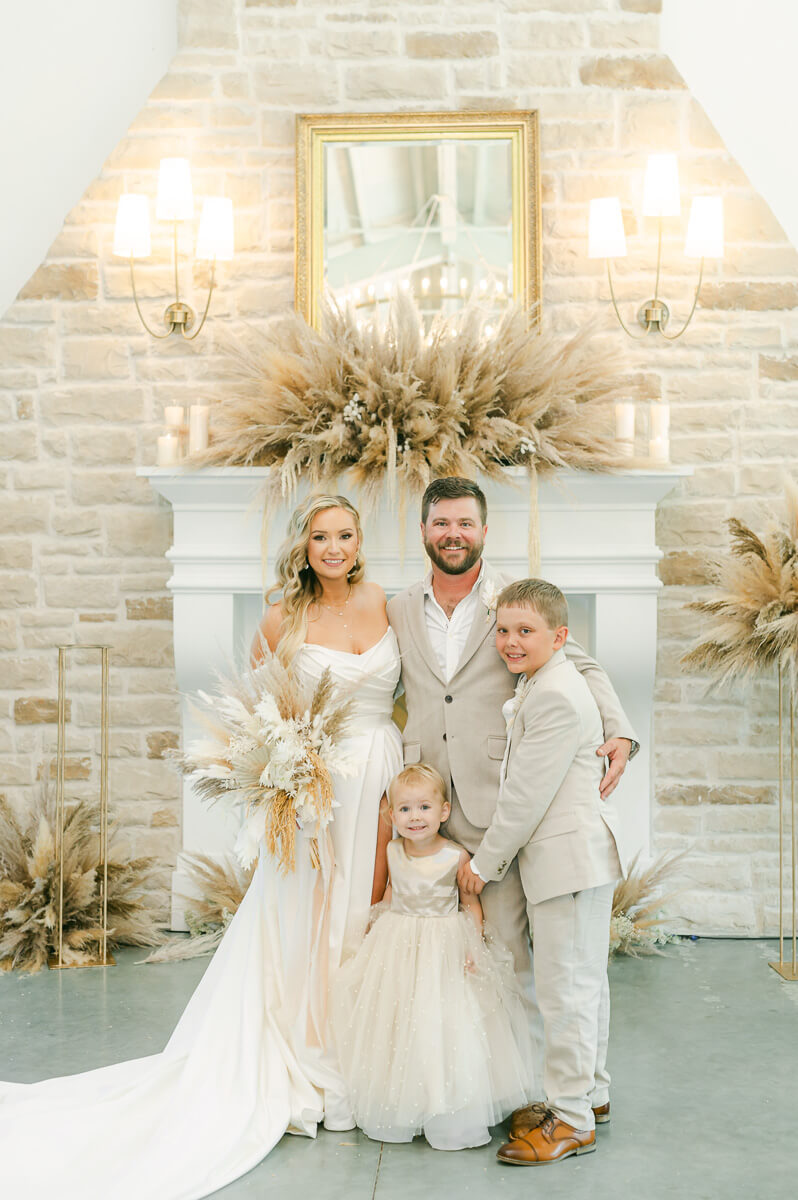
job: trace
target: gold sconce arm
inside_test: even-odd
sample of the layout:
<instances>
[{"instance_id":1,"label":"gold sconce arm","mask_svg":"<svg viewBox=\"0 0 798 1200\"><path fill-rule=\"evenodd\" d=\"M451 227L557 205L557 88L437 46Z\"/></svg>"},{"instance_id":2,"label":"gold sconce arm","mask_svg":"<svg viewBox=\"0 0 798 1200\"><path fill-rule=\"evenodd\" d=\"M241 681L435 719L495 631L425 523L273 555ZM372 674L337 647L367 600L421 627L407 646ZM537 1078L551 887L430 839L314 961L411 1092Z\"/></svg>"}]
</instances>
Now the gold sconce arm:
<instances>
[{"instance_id":1,"label":"gold sconce arm","mask_svg":"<svg viewBox=\"0 0 798 1200\"><path fill-rule=\"evenodd\" d=\"M704 259L702 256L700 264L698 280L691 309L681 329L677 332L673 334L666 333L664 329L660 329L660 332L667 340L674 341L681 337L689 325L695 312L703 279Z\"/></svg>"},{"instance_id":2,"label":"gold sconce arm","mask_svg":"<svg viewBox=\"0 0 798 1200\"><path fill-rule=\"evenodd\" d=\"M129 258L130 275L133 298L139 318L146 332L155 339L163 340L179 329L184 340L193 340L199 335L207 319L215 284L215 273L216 259L211 259L211 265L208 295L200 322L196 323L196 313L188 304L180 299L179 271L178 224L176 220L173 224L173 262L175 299L164 311L165 332L159 333L149 325L142 311L136 289L133 256ZM196 325L192 334L186 332Z\"/></svg>"},{"instance_id":3,"label":"gold sconce arm","mask_svg":"<svg viewBox=\"0 0 798 1200\"><path fill-rule=\"evenodd\" d=\"M623 330L632 340L642 341L646 336L652 327L652 323L650 321L646 323L642 334L634 334L627 326L619 310L614 290L611 271L611 260L607 257L607 272L612 303L617 319Z\"/></svg>"},{"instance_id":4,"label":"gold sconce arm","mask_svg":"<svg viewBox=\"0 0 798 1200\"><path fill-rule=\"evenodd\" d=\"M169 337L173 330L173 326L171 326L163 333L158 333L149 326L142 312L137 295L135 283L134 264L134 260L131 255L129 262L132 291L136 309L140 320L146 332L155 338L161 340Z\"/></svg>"},{"instance_id":5,"label":"gold sconce arm","mask_svg":"<svg viewBox=\"0 0 798 1200\"><path fill-rule=\"evenodd\" d=\"M194 340L200 333L206 321L208 314L215 284L215 272L216 260L214 259L211 263L208 295L203 313L200 321L193 333L189 334L186 332L187 324L181 324L181 334L185 340Z\"/></svg>"}]
</instances>

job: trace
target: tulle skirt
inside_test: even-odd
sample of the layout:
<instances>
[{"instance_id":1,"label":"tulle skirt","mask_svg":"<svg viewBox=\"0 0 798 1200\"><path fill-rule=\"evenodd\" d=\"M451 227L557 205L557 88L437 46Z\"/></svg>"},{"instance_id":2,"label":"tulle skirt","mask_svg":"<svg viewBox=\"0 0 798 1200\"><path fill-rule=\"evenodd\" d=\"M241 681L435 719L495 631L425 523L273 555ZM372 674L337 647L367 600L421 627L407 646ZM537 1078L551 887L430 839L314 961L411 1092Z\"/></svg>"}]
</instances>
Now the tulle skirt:
<instances>
[{"instance_id":1,"label":"tulle skirt","mask_svg":"<svg viewBox=\"0 0 798 1200\"><path fill-rule=\"evenodd\" d=\"M466 912L437 917L418 917L388 911L379 915L355 957L340 969L333 991L331 1012L333 1031L357 1124L371 1139L404 1143L422 1132L434 1148L452 1150L486 1144L490 1139L489 1128L534 1097L533 1050L528 1018L508 950L489 937L484 942Z\"/></svg>"}]
</instances>

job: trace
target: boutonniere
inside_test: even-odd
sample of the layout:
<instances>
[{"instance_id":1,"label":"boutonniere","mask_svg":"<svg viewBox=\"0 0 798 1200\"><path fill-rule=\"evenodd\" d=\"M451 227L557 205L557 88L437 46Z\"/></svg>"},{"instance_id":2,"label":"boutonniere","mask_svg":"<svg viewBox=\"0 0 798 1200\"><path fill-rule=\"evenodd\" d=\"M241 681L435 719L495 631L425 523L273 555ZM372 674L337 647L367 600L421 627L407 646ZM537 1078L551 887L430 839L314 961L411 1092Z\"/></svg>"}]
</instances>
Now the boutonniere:
<instances>
[{"instance_id":1,"label":"boutonniere","mask_svg":"<svg viewBox=\"0 0 798 1200\"><path fill-rule=\"evenodd\" d=\"M480 588L480 600L487 607L486 623L490 622L496 610L499 590L491 579L485 579Z\"/></svg>"}]
</instances>

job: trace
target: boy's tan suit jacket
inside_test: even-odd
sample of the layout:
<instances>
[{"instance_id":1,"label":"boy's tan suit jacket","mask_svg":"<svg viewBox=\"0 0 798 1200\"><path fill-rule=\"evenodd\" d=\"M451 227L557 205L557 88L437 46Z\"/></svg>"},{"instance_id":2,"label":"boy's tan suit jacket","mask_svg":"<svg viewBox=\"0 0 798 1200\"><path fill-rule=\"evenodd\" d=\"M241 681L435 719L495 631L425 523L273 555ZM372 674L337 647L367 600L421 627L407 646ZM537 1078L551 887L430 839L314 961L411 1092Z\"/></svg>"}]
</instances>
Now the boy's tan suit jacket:
<instances>
[{"instance_id":1,"label":"boy's tan suit jacket","mask_svg":"<svg viewBox=\"0 0 798 1200\"><path fill-rule=\"evenodd\" d=\"M615 839L620 819L611 801L601 801L598 790L604 767L595 752L605 737L598 709L587 683L561 649L534 674L512 722L507 761L495 814L473 859L474 867L485 880L501 879L517 854L526 900L533 905L560 895L586 890L616 881L626 870Z\"/></svg>"},{"instance_id":2,"label":"boy's tan suit jacket","mask_svg":"<svg viewBox=\"0 0 798 1200\"><path fill-rule=\"evenodd\" d=\"M399 642L408 718L403 734L405 764L424 760L437 768L448 785L452 780L461 807L468 820L479 829L487 829L496 808L501 770L506 744L506 729L501 707L513 694L516 681L495 650L495 612L480 604L455 675L446 683L428 635L424 607L425 581L420 581L388 601L388 616ZM605 738L622 737L635 741L635 735L606 673L575 641L567 640L567 654L583 674L600 712ZM482 582L497 591L511 581L485 564ZM602 761L596 756L597 769Z\"/></svg>"}]
</instances>

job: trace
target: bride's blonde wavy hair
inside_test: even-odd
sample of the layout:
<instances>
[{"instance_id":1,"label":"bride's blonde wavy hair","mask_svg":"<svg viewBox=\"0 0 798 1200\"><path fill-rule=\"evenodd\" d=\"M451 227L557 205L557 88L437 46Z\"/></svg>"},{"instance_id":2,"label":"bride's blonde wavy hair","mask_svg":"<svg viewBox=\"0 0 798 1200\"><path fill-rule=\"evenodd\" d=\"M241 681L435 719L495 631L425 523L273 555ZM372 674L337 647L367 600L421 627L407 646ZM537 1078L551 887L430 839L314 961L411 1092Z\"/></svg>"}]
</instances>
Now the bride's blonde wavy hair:
<instances>
[{"instance_id":1,"label":"bride's blonde wavy hair","mask_svg":"<svg viewBox=\"0 0 798 1200\"><path fill-rule=\"evenodd\" d=\"M269 604L274 593L281 592L282 620L280 637L275 651L282 661L288 665L307 638L309 608L323 593L317 576L308 563L307 551L312 521L318 513L333 508L341 508L350 514L354 520L358 541L358 549L355 562L347 577L350 584L354 585L362 580L365 574L365 563L362 551L362 531L359 512L345 496L329 494L315 494L309 496L295 508L289 520L287 536L278 553L276 563L277 581L266 591L265 600Z\"/></svg>"}]
</instances>

